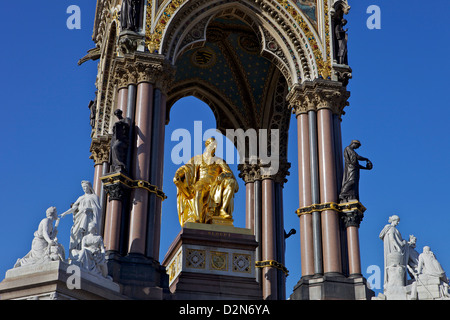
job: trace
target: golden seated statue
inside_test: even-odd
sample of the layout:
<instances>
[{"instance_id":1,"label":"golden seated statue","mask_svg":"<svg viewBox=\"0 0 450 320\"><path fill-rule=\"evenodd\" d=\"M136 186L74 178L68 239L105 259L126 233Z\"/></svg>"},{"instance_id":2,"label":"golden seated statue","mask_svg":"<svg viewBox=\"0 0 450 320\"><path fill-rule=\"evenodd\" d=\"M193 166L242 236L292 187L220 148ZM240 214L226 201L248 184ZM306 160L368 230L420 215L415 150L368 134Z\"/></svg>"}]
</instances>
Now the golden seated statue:
<instances>
[{"instance_id":1,"label":"golden seated statue","mask_svg":"<svg viewBox=\"0 0 450 320\"><path fill-rule=\"evenodd\" d=\"M214 138L210 138L205 143L206 150L203 154L195 156L187 163L178 169L175 174L174 182L177 187L177 206L180 223L182 227L187 222L211 224L216 224L233 225L232 215L234 208L234 194L238 191L239 187L234 175L230 168L223 159L215 157L215 151L217 147L217 143Z\"/></svg>"}]
</instances>

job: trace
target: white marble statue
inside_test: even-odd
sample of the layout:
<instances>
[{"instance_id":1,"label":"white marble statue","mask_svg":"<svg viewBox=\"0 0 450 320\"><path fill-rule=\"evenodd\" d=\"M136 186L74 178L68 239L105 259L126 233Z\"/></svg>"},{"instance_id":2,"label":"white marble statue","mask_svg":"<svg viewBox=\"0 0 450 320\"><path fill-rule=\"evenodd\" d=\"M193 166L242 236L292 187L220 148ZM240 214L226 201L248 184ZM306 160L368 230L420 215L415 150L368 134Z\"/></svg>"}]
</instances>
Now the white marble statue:
<instances>
[{"instance_id":1,"label":"white marble statue","mask_svg":"<svg viewBox=\"0 0 450 320\"><path fill-rule=\"evenodd\" d=\"M405 261L408 268L409 271L409 269L416 270L418 265L419 254L416 250L415 251L417 238L413 235L409 235L409 240L407 243L408 249L406 253L407 253ZM413 275L410 271L410 275L412 279Z\"/></svg>"},{"instance_id":2,"label":"white marble statue","mask_svg":"<svg viewBox=\"0 0 450 320\"><path fill-rule=\"evenodd\" d=\"M384 227L379 236L382 241L383 239L384 249L384 289L385 291L390 287L406 286L406 257L408 248L406 240L403 239L396 227L399 224L400 220L399 216L394 215L389 218L389 224Z\"/></svg>"},{"instance_id":3,"label":"white marble statue","mask_svg":"<svg viewBox=\"0 0 450 320\"><path fill-rule=\"evenodd\" d=\"M103 277L108 278L108 272L106 260L105 255L105 249L102 237L97 233L97 227L94 222L90 222L88 226L88 233L83 237L80 250L74 249L72 254L73 256L72 263L77 265L95 274Z\"/></svg>"},{"instance_id":4,"label":"white marble statue","mask_svg":"<svg viewBox=\"0 0 450 320\"><path fill-rule=\"evenodd\" d=\"M73 214L73 225L71 229L69 251L69 258L72 259L72 250L81 250L81 244L83 237L88 233L88 225L90 222L94 222L98 228L101 217L101 212L102 212L99 198L95 193L90 182L88 181L82 181L81 184L85 195L80 196L70 209L59 216L62 218L69 214Z\"/></svg>"},{"instance_id":5,"label":"white marble statue","mask_svg":"<svg viewBox=\"0 0 450 320\"><path fill-rule=\"evenodd\" d=\"M444 270L441 265L436 258L434 254L431 250L429 246L425 246L422 253L419 256L417 271L421 283L439 283L440 293L440 297L450 297L449 290L449 281Z\"/></svg>"},{"instance_id":6,"label":"white marble statue","mask_svg":"<svg viewBox=\"0 0 450 320\"><path fill-rule=\"evenodd\" d=\"M62 245L58 241L56 237L58 232L57 228L59 224L59 219L57 215L57 211L55 207L51 207L46 210L46 218L42 219L38 227L38 229L34 234L34 238L32 242L32 248L26 256L20 259L18 259L14 267L19 267L29 265L39 264L52 261L65 261L65 251ZM53 227L53 221L56 221L55 225Z\"/></svg>"},{"instance_id":7,"label":"white marble statue","mask_svg":"<svg viewBox=\"0 0 450 320\"><path fill-rule=\"evenodd\" d=\"M415 250L417 238L411 234L408 242L404 240L396 227L399 223L400 219L396 214L389 218L389 224L384 227L379 236L384 245L384 292L373 299L380 300L421 300L450 299L449 286L449 281L442 267L429 247L425 246L421 255ZM410 280L407 279L407 272L409 272Z\"/></svg>"}]
</instances>

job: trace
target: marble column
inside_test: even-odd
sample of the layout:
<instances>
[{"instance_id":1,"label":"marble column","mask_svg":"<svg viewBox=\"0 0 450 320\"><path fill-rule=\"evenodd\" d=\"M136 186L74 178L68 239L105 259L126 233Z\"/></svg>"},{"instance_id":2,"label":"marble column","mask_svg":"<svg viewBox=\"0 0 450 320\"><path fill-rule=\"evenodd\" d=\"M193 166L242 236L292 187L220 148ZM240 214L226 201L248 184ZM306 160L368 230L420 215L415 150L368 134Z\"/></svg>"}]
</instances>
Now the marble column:
<instances>
[{"instance_id":1,"label":"marble column","mask_svg":"<svg viewBox=\"0 0 450 320\"><path fill-rule=\"evenodd\" d=\"M104 239L106 250L119 252L121 248L121 238L122 216L124 193L123 189L117 190L112 189L108 190L109 196L105 194L105 198L102 202L105 209L104 235ZM126 116L128 107L128 90L127 86L121 86L118 90L116 109L120 109ZM103 176L108 175L109 171L109 165L103 168ZM115 186L116 188L120 188L119 186Z\"/></svg>"},{"instance_id":2,"label":"marble column","mask_svg":"<svg viewBox=\"0 0 450 320\"><path fill-rule=\"evenodd\" d=\"M254 232L256 240L259 245L255 253L255 261L262 261L263 257L262 251L263 239L262 218L263 208L262 199L263 198L262 191L262 183L260 175L259 177L255 177L254 184ZM256 278L258 282L262 287L263 284L263 273L261 268L256 268Z\"/></svg>"},{"instance_id":3,"label":"marble column","mask_svg":"<svg viewBox=\"0 0 450 320\"><path fill-rule=\"evenodd\" d=\"M360 203L356 204L357 208L352 209L343 212L342 216L342 220L346 230L347 242L348 268L348 272L350 277L358 277L362 276L361 263L360 255L359 234L359 230L360 224L363 218L363 213L365 209Z\"/></svg>"},{"instance_id":4,"label":"marble column","mask_svg":"<svg viewBox=\"0 0 450 320\"><path fill-rule=\"evenodd\" d=\"M94 169L93 188L95 193L99 198L102 207L102 211L101 215L102 219L98 227L98 231L100 235L104 235L105 223L104 223L106 208L106 197L101 180L101 177L104 175L105 171L109 170L109 161L110 139L107 137L97 137L92 140L90 151L91 151L91 157L94 161Z\"/></svg>"},{"instance_id":5,"label":"marble column","mask_svg":"<svg viewBox=\"0 0 450 320\"><path fill-rule=\"evenodd\" d=\"M276 228L275 207L275 182L271 179L267 178L262 180L262 237L262 261L276 261L277 257L276 246L276 238L277 232ZM277 269L273 267L264 267L262 276L263 286L263 298L269 300L276 300L278 297L277 290Z\"/></svg>"},{"instance_id":6,"label":"marble column","mask_svg":"<svg viewBox=\"0 0 450 320\"><path fill-rule=\"evenodd\" d=\"M309 135L308 113L300 113L297 115L298 153L298 164L299 186L299 204L300 208L310 206L312 203L311 178ZM302 277L314 275L315 271L314 266L314 250L312 213L308 213L300 216L301 257L301 263Z\"/></svg>"},{"instance_id":7,"label":"marble column","mask_svg":"<svg viewBox=\"0 0 450 320\"><path fill-rule=\"evenodd\" d=\"M320 197L322 203L336 203L338 199L336 177L333 125L332 110L324 108L317 111L318 133L319 167L320 169ZM322 231L323 257L324 273L342 273L340 239L339 215L337 211L331 210L324 210L321 215Z\"/></svg>"},{"instance_id":8,"label":"marble column","mask_svg":"<svg viewBox=\"0 0 450 320\"><path fill-rule=\"evenodd\" d=\"M255 240L260 244L256 250L255 255L255 261L262 261L262 195L261 178L259 165L255 164L246 163L238 165L238 170L240 171L239 176L245 182L246 190L246 228L253 230L253 234L255 235ZM262 285L262 275L261 268L256 268L256 280Z\"/></svg>"},{"instance_id":9,"label":"marble column","mask_svg":"<svg viewBox=\"0 0 450 320\"><path fill-rule=\"evenodd\" d=\"M255 185L254 181L250 181L245 183L246 191L246 228L254 231L255 225Z\"/></svg>"},{"instance_id":10,"label":"marble column","mask_svg":"<svg viewBox=\"0 0 450 320\"><path fill-rule=\"evenodd\" d=\"M120 185L118 184L112 187L113 189L108 190L108 204L106 212L105 223L104 241L105 245L107 251L112 251L119 252L121 243L120 244L121 237L120 233L121 229L122 213L123 205L122 207L123 194L123 190L120 190Z\"/></svg>"},{"instance_id":11,"label":"marble column","mask_svg":"<svg viewBox=\"0 0 450 320\"><path fill-rule=\"evenodd\" d=\"M349 226L351 227L347 227L347 244L348 248L349 270L349 276L362 276L361 268L360 253L359 240L359 236L358 227L354 226Z\"/></svg>"},{"instance_id":12,"label":"marble column","mask_svg":"<svg viewBox=\"0 0 450 320\"><path fill-rule=\"evenodd\" d=\"M148 181L150 176L150 165L151 145L152 123L153 97L153 85L146 82L140 82L137 87L137 95L135 119L135 148L133 158L132 174L134 179L139 180ZM129 245L128 253L145 255L146 251L147 227L148 201L148 191L139 187L138 189L133 189L131 194L132 204L130 218L130 225L128 246Z\"/></svg>"},{"instance_id":13,"label":"marble column","mask_svg":"<svg viewBox=\"0 0 450 320\"><path fill-rule=\"evenodd\" d=\"M166 116L166 96L158 87L154 91L154 100L152 132L151 167L149 182L160 190L164 189L163 188L164 147L165 124ZM160 236L160 232L162 205L163 200L154 193L149 193L148 226L147 232L148 234L146 255L157 260L159 259Z\"/></svg>"},{"instance_id":14,"label":"marble column","mask_svg":"<svg viewBox=\"0 0 450 320\"><path fill-rule=\"evenodd\" d=\"M275 188L275 210L276 242L276 261L285 267L286 264L285 259L285 253L286 249L285 246L286 242L285 235L284 223L283 206L283 184L277 181L274 186ZM286 300L286 275L283 270L277 269L277 300Z\"/></svg>"},{"instance_id":15,"label":"marble column","mask_svg":"<svg viewBox=\"0 0 450 320\"><path fill-rule=\"evenodd\" d=\"M313 110L309 109L308 112L309 140L310 171L311 179L311 200L312 204L320 204L319 164L318 153L317 119L317 113L315 109ZM323 274L323 260L322 237L321 213L316 211L312 213L312 231L314 254L314 272L317 276Z\"/></svg>"}]
</instances>

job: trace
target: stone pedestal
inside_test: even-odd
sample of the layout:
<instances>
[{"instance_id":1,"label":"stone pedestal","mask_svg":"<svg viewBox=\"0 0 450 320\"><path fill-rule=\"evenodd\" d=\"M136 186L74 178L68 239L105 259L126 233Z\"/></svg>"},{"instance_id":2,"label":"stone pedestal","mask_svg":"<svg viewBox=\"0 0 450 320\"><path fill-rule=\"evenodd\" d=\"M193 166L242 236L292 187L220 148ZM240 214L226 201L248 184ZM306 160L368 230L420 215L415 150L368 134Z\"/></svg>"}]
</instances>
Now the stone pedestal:
<instances>
[{"instance_id":1,"label":"stone pedestal","mask_svg":"<svg viewBox=\"0 0 450 320\"><path fill-rule=\"evenodd\" d=\"M179 300L216 300L220 299L237 300L258 300L263 298L260 286L256 280L255 273L255 252L257 245L254 235L250 229L236 228L232 226L186 223L172 244L162 264L166 267L169 278L169 286L172 293L172 299Z\"/></svg>"},{"instance_id":2,"label":"stone pedestal","mask_svg":"<svg viewBox=\"0 0 450 320\"><path fill-rule=\"evenodd\" d=\"M348 277L341 275L326 274L322 276L306 277L301 278L300 280L294 288L293 293L290 297L291 300L369 300L374 296L374 292L368 288L366 281L362 276Z\"/></svg>"},{"instance_id":3,"label":"stone pedestal","mask_svg":"<svg viewBox=\"0 0 450 320\"><path fill-rule=\"evenodd\" d=\"M448 287L445 287L443 282L437 277L433 277L422 274L418 275L418 281L414 284L410 285L412 292L416 291L417 292L415 296L416 300L450 300L450 295L448 291Z\"/></svg>"},{"instance_id":4,"label":"stone pedestal","mask_svg":"<svg viewBox=\"0 0 450 320\"><path fill-rule=\"evenodd\" d=\"M122 293L131 299L140 300L164 300L169 299L170 293L168 289L168 276L165 271L164 267L160 265L158 261L138 254L130 254L123 256L113 252L107 252L108 270L113 279L121 284Z\"/></svg>"},{"instance_id":5,"label":"stone pedestal","mask_svg":"<svg viewBox=\"0 0 450 320\"><path fill-rule=\"evenodd\" d=\"M59 261L55 261L44 264L25 266L8 270L5 278L0 284L0 300L124 300L129 299L120 293L120 286L112 281L98 276L72 265Z\"/></svg>"}]
</instances>

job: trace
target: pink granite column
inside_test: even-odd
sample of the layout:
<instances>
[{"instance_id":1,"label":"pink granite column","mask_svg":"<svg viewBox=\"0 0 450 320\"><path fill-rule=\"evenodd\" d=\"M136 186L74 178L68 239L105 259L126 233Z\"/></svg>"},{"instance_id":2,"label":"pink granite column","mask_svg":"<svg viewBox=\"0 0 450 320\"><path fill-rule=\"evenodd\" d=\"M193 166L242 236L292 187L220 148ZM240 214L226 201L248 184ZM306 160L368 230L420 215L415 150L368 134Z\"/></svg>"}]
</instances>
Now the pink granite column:
<instances>
[{"instance_id":1,"label":"pink granite column","mask_svg":"<svg viewBox=\"0 0 450 320\"><path fill-rule=\"evenodd\" d=\"M122 209L122 201L118 200L112 200L110 201L108 196L108 200L103 202L105 207L104 210L105 214L104 227L104 237L106 250L119 251L121 237L120 232L121 227ZM123 87L118 90L116 110L117 109L123 110L123 114L126 114L127 110L127 105L128 91L127 87ZM103 173L110 171L103 167Z\"/></svg>"},{"instance_id":2,"label":"pink granite column","mask_svg":"<svg viewBox=\"0 0 450 320\"><path fill-rule=\"evenodd\" d=\"M274 181L271 179L264 179L262 183L262 257L263 261L276 261L277 256L276 251L276 232L275 228L276 224L275 217L275 199L274 195L275 191ZM277 269L273 267L264 267L262 278L263 299L272 300L277 300Z\"/></svg>"},{"instance_id":3,"label":"pink granite column","mask_svg":"<svg viewBox=\"0 0 450 320\"><path fill-rule=\"evenodd\" d=\"M164 93L158 93L159 90L155 90L155 94L161 94L159 106L160 110L159 115L159 126L154 126L158 128L158 132L154 134L156 138L154 141L157 145L156 149L157 153L152 155L152 165L156 165L155 176L150 179L152 179L151 183L157 186L159 190L163 190L164 153L165 129L167 97ZM149 246L152 245L153 249L148 256L159 260L160 243L161 231L162 199L152 194L149 197L154 197L156 202L155 206L154 223L151 230L148 230L149 234L153 234L153 240L151 245L149 242Z\"/></svg>"},{"instance_id":4,"label":"pink granite column","mask_svg":"<svg viewBox=\"0 0 450 320\"><path fill-rule=\"evenodd\" d=\"M310 156L309 135L308 113L302 113L297 116L298 151L298 164L299 186L299 202L300 208L312 205L311 184ZM302 276L310 276L314 275L314 247L313 238L312 215L309 213L300 216L301 261Z\"/></svg>"},{"instance_id":5,"label":"pink granite column","mask_svg":"<svg viewBox=\"0 0 450 320\"><path fill-rule=\"evenodd\" d=\"M95 163L94 170L94 175L93 188L96 195L100 197L102 190L102 183L100 179L102 177L103 169L103 163L99 162L97 163Z\"/></svg>"},{"instance_id":6,"label":"pink granite column","mask_svg":"<svg viewBox=\"0 0 450 320\"><path fill-rule=\"evenodd\" d=\"M135 118L135 126L136 138L134 154L134 162L131 170L134 180L141 180L148 181L150 173L150 163L152 118L153 96L153 86L149 83L144 82L138 84L137 91L136 109ZM133 189L131 196L131 201L132 205L130 217L129 242L129 246L128 253L145 254L147 236L146 232L148 208L148 191L141 188Z\"/></svg>"},{"instance_id":7,"label":"pink granite column","mask_svg":"<svg viewBox=\"0 0 450 320\"><path fill-rule=\"evenodd\" d=\"M107 211L106 209L105 228L104 238L105 246L107 251L120 251L120 230L122 211L122 202L118 200L113 200L108 202Z\"/></svg>"},{"instance_id":8,"label":"pink granite column","mask_svg":"<svg viewBox=\"0 0 450 320\"><path fill-rule=\"evenodd\" d=\"M336 173L334 150L333 123L332 111L328 109L321 109L317 111L318 134L319 168L320 184L320 197L322 204L331 202L336 204L338 196L337 194ZM339 217L337 212L333 210L327 210L322 212L321 219L322 227L323 261L324 273L342 273L341 256L340 250Z\"/></svg>"},{"instance_id":9,"label":"pink granite column","mask_svg":"<svg viewBox=\"0 0 450 320\"><path fill-rule=\"evenodd\" d=\"M126 116L127 112L127 107L128 93L128 89L127 87L123 87L118 90L117 101L117 107L115 108L122 110L124 117Z\"/></svg>"},{"instance_id":10,"label":"pink granite column","mask_svg":"<svg viewBox=\"0 0 450 320\"><path fill-rule=\"evenodd\" d=\"M361 261L360 257L359 236L358 226L348 226L347 229L347 241L348 247L349 269L349 276L361 275Z\"/></svg>"},{"instance_id":11,"label":"pink granite column","mask_svg":"<svg viewBox=\"0 0 450 320\"><path fill-rule=\"evenodd\" d=\"M246 188L246 228L249 229L254 230L255 218L255 199L254 192L255 194L254 182L248 182L245 184Z\"/></svg>"}]
</instances>

